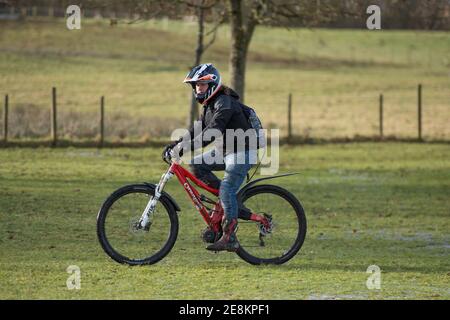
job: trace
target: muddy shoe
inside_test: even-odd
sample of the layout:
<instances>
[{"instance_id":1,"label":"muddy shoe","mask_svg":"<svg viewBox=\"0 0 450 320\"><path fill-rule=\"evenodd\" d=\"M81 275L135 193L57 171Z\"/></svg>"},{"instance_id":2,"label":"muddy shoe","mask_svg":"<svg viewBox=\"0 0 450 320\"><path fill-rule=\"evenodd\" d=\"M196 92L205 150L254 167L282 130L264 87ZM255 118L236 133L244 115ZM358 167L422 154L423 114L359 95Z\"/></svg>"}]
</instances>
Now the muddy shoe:
<instances>
[{"instance_id":1,"label":"muddy shoe","mask_svg":"<svg viewBox=\"0 0 450 320\"><path fill-rule=\"evenodd\" d=\"M206 250L215 251L225 251L236 252L239 247L239 243L236 236L235 232L237 228L237 219L232 219L230 220L226 219L223 223L222 228L223 226L223 234L221 238L217 241L211 245L207 246Z\"/></svg>"}]
</instances>

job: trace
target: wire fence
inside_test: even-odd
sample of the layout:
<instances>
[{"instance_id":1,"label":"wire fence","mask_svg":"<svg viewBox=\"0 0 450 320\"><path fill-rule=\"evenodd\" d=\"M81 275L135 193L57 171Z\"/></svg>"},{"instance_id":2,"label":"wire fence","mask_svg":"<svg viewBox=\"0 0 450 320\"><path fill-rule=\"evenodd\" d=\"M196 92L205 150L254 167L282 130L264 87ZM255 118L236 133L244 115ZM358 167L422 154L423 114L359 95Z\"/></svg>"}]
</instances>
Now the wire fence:
<instances>
[{"instance_id":1,"label":"wire fence","mask_svg":"<svg viewBox=\"0 0 450 320\"><path fill-rule=\"evenodd\" d=\"M280 129L280 137L289 142L317 140L352 140L365 139L382 140L399 139L423 141L450 141L450 95L447 91L440 94L426 95L426 88L419 84L415 90L415 94L385 94L360 96L352 95L336 95L332 97L292 93L286 94L286 101L274 105L273 103L252 105L258 112L266 129ZM109 110L107 97L99 96L96 111L77 111L60 108L57 88L51 88L49 108L43 108L32 105L14 105L11 101L13 97L5 95L1 114L0 125L2 129L1 142L3 146L13 143L36 141L48 141L55 147L61 141L88 141L100 147L104 144L146 142L157 140L168 140L175 129L187 127L185 117L143 116L124 111Z\"/></svg>"}]
</instances>

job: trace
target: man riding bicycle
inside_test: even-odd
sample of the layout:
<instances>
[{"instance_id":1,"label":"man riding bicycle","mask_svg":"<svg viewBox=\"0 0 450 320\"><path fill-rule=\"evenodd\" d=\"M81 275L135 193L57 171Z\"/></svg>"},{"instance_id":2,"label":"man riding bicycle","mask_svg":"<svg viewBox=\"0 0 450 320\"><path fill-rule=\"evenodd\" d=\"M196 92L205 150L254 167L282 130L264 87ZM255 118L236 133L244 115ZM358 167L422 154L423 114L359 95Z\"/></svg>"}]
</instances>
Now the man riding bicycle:
<instances>
[{"instance_id":1,"label":"man riding bicycle","mask_svg":"<svg viewBox=\"0 0 450 320\"><path fill-rule=\"evenodd\" d=\"M239 103L239 95L230 88L222 85L219 71L211 64L202 64L193 68L183 82L191 84L194 95L197 101L203 105L203 111L199 120L190 128L189 133L165 147L164 154L169 152L181 156L186 149L193 151L198 148L208 146L212 141L216 141L216 147L192 159L189 164L195 176L210 186L219 190L219 198L224 211L224 218L222 222L222 238L207 247L208 250L217 251L235 251L240 247L236 237L236 233L238 222L238 208L237 193L249 170L257 162L257 151L259 144L252 143L249 139L242 139L236 138L236 132L247 132L255 129L249 120L244 108L249 108ZM222 140L205 139L205 135L211 137L211 130L220 131ZM224 171L225 173L222 181L211 171ZM234 133L231 141L228 133L231 129ZM196 132L201 130L201 133L195 136Z\"/></svg>"},{"instance_id":2,"label":"man riding bicycle","mask_svg":"<svg viewBox=\"0 0 450 320\"><path fill-rule=\"evenodd\" d=\"M257 116L253 109L241 103L237 94L232 90L222 85L219 72L210 64L202 64L192 69L183 82L191 84L196 100L203 104L203 112L192 128L181 138L167 146L163 153L163 160L170 165L157 184L147 183L125 185L112 193L104 202L97 216L97 235L103 250L115 261L132 265L154 264L164 258L172 249L177 238L179 223L177 212L181 210L173 198L163 189L171 177L175 174L208 227L202 234L203 241L211 244L206 249L214 251L235 251L240 258L253 265L270 264L283 264L295 256L303 244L306 234L306 218L302 205L295 195L280 186L269 184L259 184L260 181L293 175L292 173L260 178L240 187L252 165L256 164L258 148L266 146L265 133ZM213 140L216 147L192 159L189 163L193 173L182 167L178 160L182 154L210 144ZM201 189L219 197L217 202L200 193L189 181L193 183ZM239 244L236 234L238 218L246 221L245 228L239 234ZM145 241L145 250L136 250L136 245L143 243L141 237L147 237L150 241ZM218 170L225 171L222 182L212 172ZM208 208L203 202L215 204L213 209Z\"/></svg>"}]
</instances>

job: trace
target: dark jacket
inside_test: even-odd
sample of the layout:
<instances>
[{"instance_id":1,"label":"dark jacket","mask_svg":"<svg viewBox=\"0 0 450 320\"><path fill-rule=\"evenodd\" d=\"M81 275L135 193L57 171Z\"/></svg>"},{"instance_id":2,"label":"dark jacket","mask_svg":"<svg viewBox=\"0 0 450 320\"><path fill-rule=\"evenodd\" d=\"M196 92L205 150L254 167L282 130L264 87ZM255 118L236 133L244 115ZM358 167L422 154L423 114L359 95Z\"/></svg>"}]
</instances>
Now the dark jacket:
<instances>
[{"instance_id":1,"label":"dark jacket","mask_svg":"<svg viewBox=\"0 0 450 320\"><path fill-rule=\"evenodd\" d=\"M242 149L249 150L249 142L248 138L244 139L233 138L232 148L226 144L232 144L226 140L226 129L232 129L234 130L241 129L245 131L249 129L253 130L244 114L239 100L239 96L235 91L230 88L223 86L218 93L213 96L203 108L203 111L196 125L201 125L201 134L194 137L195 125L190 128L188 135L184 136L184 143L189 143L191 150L201 147L204 147L214 141L207 140L202 138L209 129L218 129L223 135L221 141L216 142L216 147L222 147L225 155ZM200 129L198 126L196 130L199 133ZM189 145L182 145L188 149Z\"/></svg>"}]
</instances>

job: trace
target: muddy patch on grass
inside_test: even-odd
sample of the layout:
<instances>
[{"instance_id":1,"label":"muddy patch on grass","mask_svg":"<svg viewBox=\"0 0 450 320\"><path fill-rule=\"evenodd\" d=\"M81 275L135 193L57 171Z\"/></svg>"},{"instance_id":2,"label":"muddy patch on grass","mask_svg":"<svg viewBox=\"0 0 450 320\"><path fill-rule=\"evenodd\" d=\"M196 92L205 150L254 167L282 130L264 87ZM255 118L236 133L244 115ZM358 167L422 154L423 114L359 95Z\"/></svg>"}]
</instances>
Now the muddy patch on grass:
<instances>
[{"instance_id":1,"label":"muddy patch on grass","mask_svg":"<svg viewBox=\"0 0 450 320\"><path fill-rule=\"evenodd\" d=\"M434 250L444 250L446 255L450 254L450 237L446 235L434 235L430 233L418 231L419 232L405 234L401 233L396 233L382 229L375 232L367 232L371 237L376 240L381 240L388 241L409 243L417 248L423 249Z\"/></svg>"}]
</instances>

